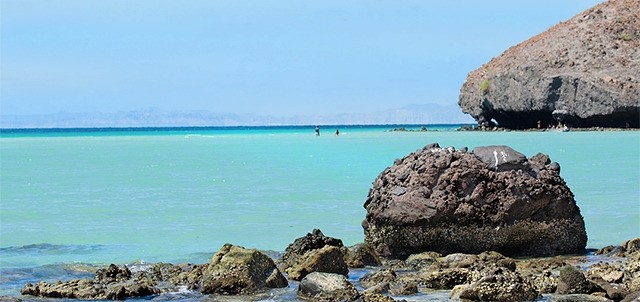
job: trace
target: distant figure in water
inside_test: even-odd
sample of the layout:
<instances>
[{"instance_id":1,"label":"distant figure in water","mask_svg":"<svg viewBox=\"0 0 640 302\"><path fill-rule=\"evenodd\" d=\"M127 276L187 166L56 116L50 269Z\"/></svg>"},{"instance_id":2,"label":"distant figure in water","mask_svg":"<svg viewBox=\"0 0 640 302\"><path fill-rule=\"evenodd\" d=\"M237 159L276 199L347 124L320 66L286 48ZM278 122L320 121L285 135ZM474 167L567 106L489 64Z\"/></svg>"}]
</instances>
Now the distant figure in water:
<instances>
[{"instance_id":1,"label":"distant figure in water","mask_svg":"<svg viewBox=\"0 0 640 302\"><path fill-rule=\"evenodd\" d=\"M337 128L336 131L335 135L338 136L339 136L339 131Z\"/></svg>"},{"instance_id":2,"label":"distant figure in water","mask_svg":"<svg viewBox=\"0 0 640 302\"><path fill-rule=\"evenodd\" d=\"M320 130L319 126L316 126L315 130L316 136L319 136L320 134Z\"/></svg>"}]
</instances>

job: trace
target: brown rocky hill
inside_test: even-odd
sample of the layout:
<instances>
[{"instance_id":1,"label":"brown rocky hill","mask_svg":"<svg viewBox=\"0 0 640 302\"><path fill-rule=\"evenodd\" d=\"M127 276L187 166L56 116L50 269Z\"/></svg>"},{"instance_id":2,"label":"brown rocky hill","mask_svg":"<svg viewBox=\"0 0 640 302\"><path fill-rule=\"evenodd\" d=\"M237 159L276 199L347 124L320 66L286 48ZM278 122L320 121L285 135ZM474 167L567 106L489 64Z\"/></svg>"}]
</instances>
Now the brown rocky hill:
<instances>
[{"instance_id":1,"label":"brown rocky hill","mask_svg":"<svg viewBox=\"0 0 640 302\"><path fill-rule=\"evenodd\" d=\"M561 123L573 127L640 127L640 0L609 0L556 25L544 32L510 48L499 56L470 73L461 89L458 103L462 110L474 117L480 126L491 126L494 120L501 127L517 129L555 126Z\"/></svg>"}]
</instances>

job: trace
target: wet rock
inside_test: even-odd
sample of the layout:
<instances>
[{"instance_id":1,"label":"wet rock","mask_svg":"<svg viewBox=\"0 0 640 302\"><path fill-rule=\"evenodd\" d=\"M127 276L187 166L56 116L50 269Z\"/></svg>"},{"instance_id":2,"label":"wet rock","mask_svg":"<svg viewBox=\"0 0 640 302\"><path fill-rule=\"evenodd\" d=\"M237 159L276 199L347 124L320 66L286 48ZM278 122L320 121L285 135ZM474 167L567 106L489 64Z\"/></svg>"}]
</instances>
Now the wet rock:
<instances>
[{"instance_id":1,"label":"wet rock","mask_svg":"<svg viewBox=\"0 0 640 302\"><path fill-rule=\"evenodd\" d=\"M312 250L304 254L303 256L298 258L296 263L290 266L286 271L290 279L298 281L305 277L308 274L314 272L320 272L341 274L346 276L348 273L348 269L342 249L331 245L327 245L319 249Z\"/></svg>"},{"instance_id":2,"label":"wet rock","mask_svg":"<svg viewBox=\"0 0 640 302\"><path fill-rule=\"evenodd\" d=\"M274 285L280 286L284 284L277 282L267 282L267 280L277 279L281 280L284 278L278 277L274 277L273 274L280 274L273 260L263 253L255 249L247 249L242 247L229 244L225 244L212 258L208 266L203 273L203 277L200 283L200 291L205 294L219 294L226 295L249 294L268 288Z\"/></svg>"},{"instance_id":3,"label":"wet rock","mask_svg":"<svg viewBox=\"0 0 640 302\"><path fill-rule=\"evenodd\" d=\"M360 296L354 285L350 283L344 275L328 273L314 272L307 275L300 281L297 293L299 297L313 301L356 301Z\"/></svg>"},{"instance_id":4,"label":"wet rock","mask_svg":"<svg viewBox=\"0 0 640 302\"><path fill-rule=\"evenodd\" d=\"M489 146L465 153L433 144L395 161L394 165L381 172L374 182L364 206L367 212L363 225L365 232L365 240L381 257L405 259L410 255L426 251L433 251L444 254L459 253L476 254L490 250L509 256L547 256L580 252L584 250L587 240L584 222L572 193L549 158L539 154L528 160L507 146ZM407 191L400 195L396 194L399 186ZM484 161L474 153L481 153Z\"/></svg>"},{"instance_id":5,"label":"wet rock","mask_svg":"<svg viewBox=\"0 0 640 302\"><path fill-rule=\"evenodd\" d=\"M130 270L129 270L127 266L119 267L112 263L108 268L100 269L96 272L95 279L96 282L106 284L126 281L131 278L132 274Z\"/></svg>"},{"instance_id":6,"label":"wet rock","mask_svg":"<svg viewBox=\"0 0 640 302\"><path fill-rule=\"evenodd\" d=\"M151 285L143 283L130 282L131 273L127 267L118 267L112 264L108 268L99 270L93 280L85 279L76 279L64 282L49 283L45 282L40 282L36 284L28 283L21 289L21 294L40 297L55 298L81 299L98 300L120 300L131 297L143 297L160 293L159 289Z\"/></svg>"}]
</instances>

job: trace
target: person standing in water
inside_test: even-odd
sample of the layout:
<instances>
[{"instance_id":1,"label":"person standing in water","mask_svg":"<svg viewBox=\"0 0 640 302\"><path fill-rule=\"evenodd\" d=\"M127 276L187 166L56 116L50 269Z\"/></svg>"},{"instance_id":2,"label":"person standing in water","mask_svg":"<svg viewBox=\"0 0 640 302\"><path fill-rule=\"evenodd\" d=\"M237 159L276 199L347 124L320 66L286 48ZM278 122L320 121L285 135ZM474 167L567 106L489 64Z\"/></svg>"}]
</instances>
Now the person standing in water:
<instances>
[{"instance_id":1,"label":"person standing in water","mask_svg":"<svg viewBox=\"0 0 640 302\"><path fill-rule=\"evenodd\" d=\"M320 134L320 130L319 126L316 126L315 130L316 136L319 136Z\"/></svg>"},{"instance_id":2,"label":"person standing in water","mask_svg":"<svg viewBox=\"0 0 640 302\"><path fill-rule=\"evenodd\" d=\"M338 136L339 136L339 129L336 129L335 135Z\"/></svg>"}]
</instances>

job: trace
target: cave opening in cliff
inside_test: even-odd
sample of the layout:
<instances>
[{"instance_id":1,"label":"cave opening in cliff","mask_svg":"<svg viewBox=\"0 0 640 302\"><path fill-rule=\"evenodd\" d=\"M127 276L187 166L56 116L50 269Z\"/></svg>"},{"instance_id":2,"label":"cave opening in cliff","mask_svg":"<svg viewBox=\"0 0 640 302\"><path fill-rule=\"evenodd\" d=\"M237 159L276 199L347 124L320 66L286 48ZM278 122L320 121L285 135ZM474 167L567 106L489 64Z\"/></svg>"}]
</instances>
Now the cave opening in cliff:
<instances>
[{"instance_id":1,"label":"cave opening in cliff","mask_svg":"<svg viewBox=\"0 0 640 302\"><path fill-rule=\"evenodd\" d=\"M593 127L614 128L640 128L640 108L634 108L627 110L613 113L606 115L596 115L586 118L582 118L574 116L567 116L563 118L563 123L570 127L589 128Z\"/></svg>"},{"instance_id":2,"label":"cave opening in cliff","mask_svg":"<svg viewBox=\"0 0 640 302\"><path fill-rule=\"evenodd\" d=\"M562 126L566 125L571 128L592 128L596 127L609 128L640 128L640 108L631 108L626 110L612 113L607 115L597 115L586 118L581 118L573 115L553 116L551 111L534 111L524 112L502 111L493 111L487 120L494 120L496 125L502 128L517 130L534 129L544 129Z\"/></svg>"},{"instance_id":3,"label":"cave opening in cliff","mask_svg":"<svg viewBox=\"0 0 640 302\"><path fill-rule=\"evenodd\" d=\"M544 129L558 125L557 124L552 115L551 111L540 110L540 111L519 112L509 111L496 111L492 112L491 119L494 119L499 126L503 128L518 130L539 128Z\"/></svg>"}]
</instances>

